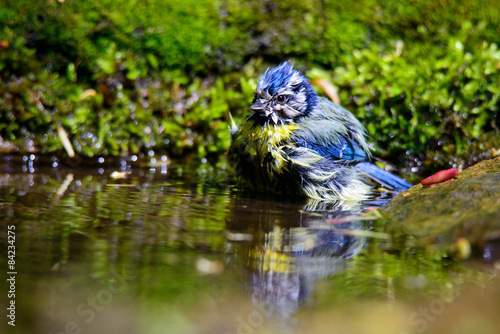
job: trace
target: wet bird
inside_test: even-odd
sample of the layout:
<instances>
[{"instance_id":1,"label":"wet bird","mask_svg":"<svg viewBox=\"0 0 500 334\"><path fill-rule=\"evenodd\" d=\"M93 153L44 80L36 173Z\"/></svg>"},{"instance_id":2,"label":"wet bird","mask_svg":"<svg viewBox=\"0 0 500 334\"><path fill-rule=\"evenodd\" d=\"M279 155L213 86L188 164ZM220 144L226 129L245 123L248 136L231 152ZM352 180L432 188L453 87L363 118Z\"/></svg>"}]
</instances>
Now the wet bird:
<instances>
[{"instance_id":1,"label":"wet bird","mask_svg":"<svg viewBox=\"0 0 500 334\"><path fill-rule=\"evenodd\" d=\"M233 123L231 127L232 143L229 150L229 158L234 164L239 177L250 189L280 193L303 195L320 200L341 199L358 200L367 198L375 182L390 190L401 191L412 186L406 181L378 167L372 163L365 130L361 123L345 108L317 95L308 80L287 61L274 68L267 70L259 80L251 106L249 115L239 128Z\"/></svg>"}]
</instances>

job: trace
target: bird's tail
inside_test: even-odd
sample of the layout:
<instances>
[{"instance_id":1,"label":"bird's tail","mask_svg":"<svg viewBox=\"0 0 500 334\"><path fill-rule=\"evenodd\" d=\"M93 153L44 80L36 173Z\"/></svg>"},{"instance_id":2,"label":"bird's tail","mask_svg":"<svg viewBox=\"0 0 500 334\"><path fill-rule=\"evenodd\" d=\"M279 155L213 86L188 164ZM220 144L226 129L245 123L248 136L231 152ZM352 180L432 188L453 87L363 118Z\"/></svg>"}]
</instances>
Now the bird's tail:
<instances>
[{"instance_id":1,"label":"bird's tail","mask_svg":"<svg viewBox=\"0 0 500 334\"><path fill-rule=\"evenodd\" d=\"M399 177L390 173L369 162L362 162L356 165L356 166L364 172L371 178L385 187L391 190L398 191L403 191L413 186L411 184Z\"/></svg>"}]
</instances>

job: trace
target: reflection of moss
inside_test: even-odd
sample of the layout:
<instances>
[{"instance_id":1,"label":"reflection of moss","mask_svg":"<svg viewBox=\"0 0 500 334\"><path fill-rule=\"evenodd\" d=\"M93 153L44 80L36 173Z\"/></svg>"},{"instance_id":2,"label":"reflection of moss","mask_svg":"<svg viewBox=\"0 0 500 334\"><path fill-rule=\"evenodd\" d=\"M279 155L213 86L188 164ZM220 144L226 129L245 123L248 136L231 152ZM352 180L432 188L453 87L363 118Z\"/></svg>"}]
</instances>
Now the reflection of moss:
<instances>
[{"instance_id":1,"label":"reflection of moss","mask_svg":"<svg viewBox=\"0 0 500 334\"><path fill-rule=\"evenodd\" d=\"M348 262L345 270L328 279L333 284L334 289L323 290L321 284L315 293L317 300L324 306L341 305L345 302L350 302L353 295L376 300L384 300L389 297L398 300L417 300L431 296L442 298L445 302L452 302L470 283L482 285L495 275L481 272L449 255L449 244L445 242L438 242L434 233L433 244L423 238L416 239L407 233L404 226L406 222L400 224L388 219L379 219L373 223L373 230L387 232L391 237L387 240L380 242L374 239L369 240L366 247Z\"/></svg>"},{"instance_id":2,"label":"reflection of moss","mask_svg":"<svg viewBox=\"0 0 500 334\"><path fill-rule=\"evenodd\" d=\"M336 1L217 1L211 0L178 2L158 0L136 1L32 1L20 0L0 9L0 41L8 42L8 47L0 51L0 151L11 151L13 142L21 152L35 150L50 152L63 150L56 129L60 126L66 130L77 153L88 156L154 151L217 161L228 146L228 111L241 120L251 98L257 79L265 68L264 59L271 64L292 57L303 69L320 68L340 89L341 101L363 121L371 135L378 151L393 160L403 152L443 164L457 156L456 165L472 162L475 157L484 158L490 148L499 146L498 123L500 53L496 46L500 41L500 11L495 1L448 1L444 4L425 0L414 0L411 7L396 1L365 0L350 4Z\"/></svg>"}]
</instances>

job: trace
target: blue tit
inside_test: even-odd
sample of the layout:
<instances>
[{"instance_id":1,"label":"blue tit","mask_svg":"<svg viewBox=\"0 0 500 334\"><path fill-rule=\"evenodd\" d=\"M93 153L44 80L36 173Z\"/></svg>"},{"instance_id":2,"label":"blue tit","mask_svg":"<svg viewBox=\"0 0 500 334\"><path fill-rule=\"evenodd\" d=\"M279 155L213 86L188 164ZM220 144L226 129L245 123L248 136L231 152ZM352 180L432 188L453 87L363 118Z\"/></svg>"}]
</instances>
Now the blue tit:
<instances>
[{"instance_id":1,"label":"blue tit","mask_svg":"<svg viewBox=\"0 0 500 334\"><path fill-rule=\"evenodd\" d=\"M231 128L232 140L228 156L235 166L238 176L245 185L254 190L290 194L302 195L321 200L360 200L368 198L375 182L393 191L402 191L412 186L406 181L372 164L364 127L348 110L324 98L318 96L307 79L287 61L272 69L268 69L259 80L249 114L239 129L233 124Z\"/></svg>"}]
</instances>

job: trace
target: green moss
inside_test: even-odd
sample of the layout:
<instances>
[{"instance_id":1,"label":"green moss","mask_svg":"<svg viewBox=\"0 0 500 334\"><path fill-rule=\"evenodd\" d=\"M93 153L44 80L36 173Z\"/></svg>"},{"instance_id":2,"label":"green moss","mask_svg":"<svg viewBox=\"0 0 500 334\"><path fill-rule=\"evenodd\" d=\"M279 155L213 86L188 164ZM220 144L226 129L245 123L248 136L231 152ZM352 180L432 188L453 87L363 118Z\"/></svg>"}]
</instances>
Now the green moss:
<instances>
[{"instance_id":1,"label":"green moss","mask_svg":"<svg viewBox=\"0 0 500 334\"><path fill-rule=\"evenodd\" d=\"M339 89L341 102L358 116L371 134L377 153L401 166L415 156L441 166L455 159L457 166L490 155L489 150L499 146L499 76L500 10L494 0L464 2L453 0L442 2L415 0L409 5L397 1L363 0L353 4L334 1L200 1L127 0L115 1L9 1L0 10L0 41L8 42L8 47L0 50L0 135L3 140L15 144L19 151L62 152L62 146L57 135L57 127L64 127L78 154L89 156L153 151L177 156L220 160L230 141L227 128L229 111L238 121L244 117L258 78L267 66L291 58L304 70L320 68Z\"/></svg>"},{"instance_id":2,"label":"green moss","mask_svg":"<svg viewBox=\"0 0 500 334\"><path fill-rule=\"evenodd\" d=\"M498 70L492 69L500 62L500 52L495 44L484 42L473 48L465 49L461 41L469 39L471 31L470 22L465 22L459 36L448 37L443 46L439 45L426 49L420 45L407 47L401 42L393 48L376 46L354 52L353 57L345 56L344 64L334 70L334 80L341 88L341 99L349 102L347 106L369 125L367 127L379 150L384 149L390 153L413 152L421 152L440 141L453 146L452 152L457 156L463 156L471 153L469 148L472 140L481 140L488 131L498 132L496 115L500 96Z\"/></svg>"}]
</instances>

